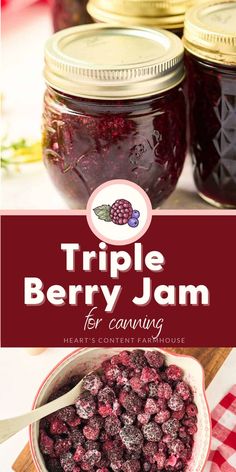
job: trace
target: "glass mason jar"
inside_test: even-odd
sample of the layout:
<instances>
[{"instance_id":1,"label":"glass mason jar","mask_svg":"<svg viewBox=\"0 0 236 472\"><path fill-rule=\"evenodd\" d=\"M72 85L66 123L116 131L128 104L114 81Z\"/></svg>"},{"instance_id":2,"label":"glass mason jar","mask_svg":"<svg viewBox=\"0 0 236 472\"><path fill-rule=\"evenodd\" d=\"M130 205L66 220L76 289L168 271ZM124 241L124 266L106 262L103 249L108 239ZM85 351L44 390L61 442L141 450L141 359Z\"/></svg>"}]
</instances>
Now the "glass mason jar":
<instances>
[{"instance_id":1,"label":"glass mason jar","mask_svg":"<svg viewBox=\"0 0 236 472\"><path fill-rule=\"evenodd\" d=\"M51 0L51 7L53 26L55 32L69 27L85 24L92 23L92 20L88 13L86 8L88 0Z\"/></svg>"},{"instance_id":2,"label":"glass mason jar","mask_svg":"<svg viewBox=\"0 0 236 472\"><path fill-rule=\"evenodd\" d=\"M236 1L221 1L217 0L189 10L186 15L184 42L186 50L186 62L188 77L188 85L190 117L190 145L194 168L194 178L200 196L209 203L219 207L236 208Z\"/></svg>"},{"instance_id":3,"label":"glass mason jar","mask_svg":"<svg viewBox=\"0 0 236 472\"><path fill-rule=\"evenodd\" d=\"M183 32L184 18L185 12L186 10L193 0L156 0L158 1L148 0L143 1L141 0L89 0L87 7L88 12L95 22L100 22L109 23L126 26L137 26L156 27L169 30L181 36Z\"/></svg>"},{"instance_id":4,"label":"glass mason jar","mask_svg":"<svg viewBox=\"0 0 236 472\"><path fill-rule=\"evenodd\" d=\"M178 37L169 32L142 28L123 28L106 25L88 25L62 31L53 35L48 41L46 47L46 56L45 77L47 85L43 119L43 148L44 162L53 182L62 194L71 208L85 209L90 194L101 184L112 179L125 179L136 183L146 191L154 208L170 195L176 185L184 163L186 147L186 107L183 89L184 70L183 63L183 45Z\"/></svg>"}]
</instances>

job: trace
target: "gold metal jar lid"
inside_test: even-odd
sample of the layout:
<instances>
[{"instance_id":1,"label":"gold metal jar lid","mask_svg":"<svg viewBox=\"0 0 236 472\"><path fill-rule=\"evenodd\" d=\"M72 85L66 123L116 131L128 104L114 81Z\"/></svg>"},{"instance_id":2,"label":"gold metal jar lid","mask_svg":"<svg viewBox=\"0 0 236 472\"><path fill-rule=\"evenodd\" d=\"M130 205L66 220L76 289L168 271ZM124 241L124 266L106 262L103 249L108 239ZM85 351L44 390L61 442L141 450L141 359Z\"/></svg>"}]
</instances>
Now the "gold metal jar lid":
<instances>
[{"instance_id":1,"label":"gold metal jar lid","mask_svg":"<svg viewBox=\"0 0 236 472\"><path fill-rule=\"evenodd\" d=\"M100 99L129 99L148 96L173 88L184 79L183 53L184 51L182 42L177 36L167 31L137 27L128 28L102 24L94 24L69 28L56 33L47 41L45 49L45 64L44 75L47 84L59 91L76 96Z\"/></svg>"},{"instance_id":2,"label":"gold metal jar lid","mask_svg":"<svg viewBox=\"0 0 236 472\"><path fill-rule=\"evenodd\" d=\"M227 65L236 65L236 1L230 0L216 0L192 8L188 10L185 17L184 34L184 45L187 50L198 57L218 63L223 63Z\"/></svg>"},{"instance_id":3,"label":"gold metal jar lid","mask_svg":"<svg viewBox=\"0 0 236 472\"><path fill-rule=\"evenodd\" d=\"M161 27L167 29L177 29L183 27L184 19L184 15L187 8L192 0L131 0L89 0L87 7L88 12L93 19L98 22L111 23L116 25L131 26L136 26Z\"/></svg>"}]
</instances>

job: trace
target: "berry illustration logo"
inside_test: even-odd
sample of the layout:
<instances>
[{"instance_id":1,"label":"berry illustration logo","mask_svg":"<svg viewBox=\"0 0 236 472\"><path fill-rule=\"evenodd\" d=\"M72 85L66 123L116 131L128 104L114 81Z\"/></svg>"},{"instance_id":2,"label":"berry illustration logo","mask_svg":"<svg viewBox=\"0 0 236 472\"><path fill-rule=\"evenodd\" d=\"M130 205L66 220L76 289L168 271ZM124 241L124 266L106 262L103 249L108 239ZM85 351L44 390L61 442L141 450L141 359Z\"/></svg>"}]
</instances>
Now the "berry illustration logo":
<instances>
[{"instance_id":1,"label":"berry illustration logo","mask_svg":"<svg viewBox=\"0 0 236 472\"><path fill-rule=\"evenodd\" d=\"M96 216L101 220L107 222L111 222L117 225L124 225L128 224L131 228L135 228L139 225L139 221L140 213L138 210L134 210L131 203L127 200L123 199L117 199L112 205L104 204L97 207L93 209Z\"/></svg>"}]
</instances>

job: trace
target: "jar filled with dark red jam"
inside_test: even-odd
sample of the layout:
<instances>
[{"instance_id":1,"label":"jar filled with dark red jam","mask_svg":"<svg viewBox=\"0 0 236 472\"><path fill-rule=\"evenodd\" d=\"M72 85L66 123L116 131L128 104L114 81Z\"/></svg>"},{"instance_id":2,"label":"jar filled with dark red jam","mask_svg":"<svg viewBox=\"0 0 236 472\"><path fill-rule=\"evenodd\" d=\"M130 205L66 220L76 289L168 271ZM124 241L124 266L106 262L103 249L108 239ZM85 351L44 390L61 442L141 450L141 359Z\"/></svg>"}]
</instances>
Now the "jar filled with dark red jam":
<instances>
[{"instance_id":1,"label":"jar filled with dark red jam","mask_svg":"<svg viewBox=\"0 0 236 472\"><path fill-rule=\"evenodd\" d=\"M186 15L184 37L184 43L186 50L186 60L188 79L190 117L190 145L194 168L194 178L200 196L209 203L222 208L236 208L236 202L236 1L216 1L204 4L189 10Z\"/></svg>"},{"instance_id":2,"label":"jar filled with dark red jam","mask_svg":"<svg viewBox=\"0 0 236 472\"><path fill-rule=\"evenodd\" d=\"M109 23L126 26L137 26L156 27L169 30L181 36L183 32L184 18L185 12L193 0L144 0L108 0L89 0L87 6L88 12L95 22L100 22Z\"/></svg>"},{"instance_id":3,"label":"jar filled with dark red jam","mask_svg":"<svg viewBox=\"0 0 236 472\"><path fill-rule=\"evenodd\" d=\"M85 24L92 23L92 20L87 11L87 0L50 0L51 4L53 27L55 32L70 27Z\"/></svg>"},{"instance_id":4,"label":"jar filled with dark red jam","mask_svg":"<svg viewBox=\"0 0 236 472\"><path fill-rule=\"evenodd\" d=\"M101 24L96 24L66 29L55 34L47 41L45 53L45 76L47 87L45 96L43 120L43 149L44 163L53 182L71 208L84 209L90 195L100 184L113 179L125 179L136 183L146 191L155 209L174 191L184 163L186 148L186 105L183 89L184 71L182 42L176 35L165 31L137 27L127 28Z\"/></svg>"}]
</instances>

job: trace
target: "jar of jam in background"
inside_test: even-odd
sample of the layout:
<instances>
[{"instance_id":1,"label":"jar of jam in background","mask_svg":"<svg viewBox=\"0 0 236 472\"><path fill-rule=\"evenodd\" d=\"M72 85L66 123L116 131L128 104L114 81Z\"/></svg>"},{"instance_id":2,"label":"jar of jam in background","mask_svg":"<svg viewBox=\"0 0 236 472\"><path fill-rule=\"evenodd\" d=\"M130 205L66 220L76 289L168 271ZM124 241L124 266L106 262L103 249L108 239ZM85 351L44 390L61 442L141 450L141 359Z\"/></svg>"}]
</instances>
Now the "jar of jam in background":
<instances>
[{"instance_id":1,"label":"jar of jam in background","mask_svg":"<svg viewBox=\"0 0 236 472\"><path fill-rule=\"evenodd\" d=\"M190 118L190 145L194 166L194 178L200 196L209 203L219 207L232 208L236 207L236 1L213 1L189 10L186 15L184 35L184 43L186 50L186 60L188 79Z\"/></svg>"},{"instance_id":2,"label":"jar of jam in background","mask_svg":"<svg viewBox=\"0 0 236 472\"><path fill-rule=\"evenodd\" d=\"M84 209L90 195L100 184L113 179L125 179L136 183L146 191L154 208L167 198L175 188L184 163L186 147L186 107L183 89L184 70L183 61L183 46L181 40L174 34L160 30L141 28L127 28L98 24L76 27L54 34L47 42L45 56L45 77L47 85L45 100L43 122L43 148L44 162L52 180L71 208Z\"/></svg>"},{"instance_id":3,"label":"jar of jam in background","mask_svg":"<svg viewBox=\"0 0 236 472\"><path fill-rule=\"evenodd\" d=\"M93 22L86 9L87 3L88 0L50 0L51 6L53 26L55 32L69 27L85 24L91 23Z\"/></svg>"},{"instance_id":4,"label":"jar of jam in background","mask_svg":"<svg viewBox=\"0 0 236 472\"><path fill-rule=\"evenodd\" d=\"M116 25L131 26L137 26L156 27L169 30L181 36L183 32L184 18L185 12L187 8L193 0L158 0L154 2L153 0L109 0L88 0L87 10L96 23L97 22L111 23Z\"/></svg>"}]
</instances>

